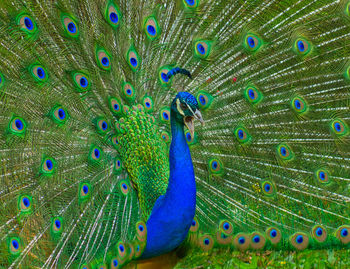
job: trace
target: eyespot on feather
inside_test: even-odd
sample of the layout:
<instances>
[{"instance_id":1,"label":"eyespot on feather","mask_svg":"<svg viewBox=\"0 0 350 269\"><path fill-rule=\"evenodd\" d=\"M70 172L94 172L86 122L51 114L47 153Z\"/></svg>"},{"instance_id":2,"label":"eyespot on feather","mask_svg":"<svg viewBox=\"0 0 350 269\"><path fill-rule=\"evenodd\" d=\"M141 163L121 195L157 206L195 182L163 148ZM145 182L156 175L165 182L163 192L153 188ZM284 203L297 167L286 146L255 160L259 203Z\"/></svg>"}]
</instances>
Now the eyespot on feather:
<instances>
[{"instance_id":1,"label":"eyespot on feather","mask_svg":"<svg viewBox=\"0 0 350 269\"><path fill-rule=\"evenodd\" d=\"M133 258L135 254L135 250L133 244L129 243L127 245L128 249L129 247L128 254L128 259L130 262Z\"/></svg>"},{"instance_id":2,"label":"eyespot on feather","mask_svg":"<svg viewBox=\"0 0 350 269\"><path fill-rule=\"evenodd\" d=\"M42 160L41 166L40 168L40 172L42 175L49 176L53 175L56 169L56 162L53 158L44 156Z\"/></svg>"},{"instance_id":3,"label":"eyespot on feather","mask_svg":"<svg viewBox=\"0 0 350 269\"><path fill-rule=\"evenodd\" d=\"M308 112L308 105L306 101L300 96L295 96L297 97L292 98L291 102L291 106L294 111L299 114L306 114L304 113Z\"/></svg>"},{"instance_id":4,"label":"eyespot on feather","mask_svg":"<svg viewBox=\"0 0 350 269\"><path fill-rule=\"evenodd\" d=\"M155 17L153 16L149 16L151 17L146 18L144 25L144 29L147 36L150 40L153 40L159 37L160 35L160 28L158 23Z\"/></svg>"},{"instance_id":5,"label":"eyespot on feather","mask_svg":"<svg viewBox=\"0 0 350 269\"><path fill-rule=\"evenodd\" d=\"M57 105L53 107L50 112L50 117L53 121L59 125L63 124L67 121L68 117L68 113L61 105Z\"/></svg>"},{"instance_id":6,"label":"eyespot on feather","mask_svg":"<svg viewBox=\"0 0 350 269\"><path fill-rule=\"evenodd\" d=\"M165 67L161 67L158 72L159 80L162 86L166 86L170 85L172 81L172 77L170 78L168 78L168 74L171 69L171 67L167 66L163 66Z\"/></svg>"},{"instance_id":7,"label":"eyespot on feather","mask_svg":"<svg viewBox=\"0 0 350 269\"><path fill-rule=\"evenodd\" d=\"M231 235L233 232L233 227L231 222L227 220L223 220L221 221L220 222L219 227L220 231L226 234L227 235Z\"/></svg>"},{"instance_id":8,"label":"eyespot on feather","mask_svg":"<svg viewBox=\"0 0 350 269\"><path fill-rule=\"evenodd\" d=\"M290 243L298 250L302 250L306 249L309 243L309 237L304 233L298 232L294 234L290 237Z\"/></svg>"},{"instance_id":9,"label":"eyespot on feather","mask_svg":"<svg viewBox=\"0 0 350 269\"><path fill-rule=\"evenodd\" d=\"M153 110L153 99L151 97L147 96L144 97L142 102L144 107L147 112L152 112Z\"/></svg>"},{"instance_id":10,"label":"eyespot on feather","mask_svg":"<svg viewBox=\"0 0 350 269\"><path fill-rule=\"evenodd\" d=\"M199 227L199 223L196 217L195 217L192 222L190 228L190 232L194 233L198 231Z\"/></svg>"},{"instance_id":11,"label":"eyespot on feather","mask_svg":"<svg viewBox=\"0 0 350 269\"><path fill-rule=\"evenodd\" d=\"M144 115L143 111L144 112L145 111L145 107L141 104L140 103L135 106L133 107L135 107L135 111L141 112L141 115Z\"/></svg>"},{"instance_id":12,"label":"eyespot on feather","mask_svg":"<svg viewBox=\"0 0 350 269\"><path fill-rule=\"evenodd\" d=\"M200 41L196 41L194 45L194 53L195 57L196 57L200 59L207 59L210 55L212 47L212 42L207 40L198 40Z\"/></svg>"},{"instance_id":13,"label":"eyespot on feather","mask_svg":"<svg viewBox=\"0 0 350 269\"><path fill-rule=\"evenodd\" d=\"M243 251L249 248L250 240L249 236L243 233L238 233L234 238L233 242L235 247L241 251Z\"/></svg>"},{"instance_id":14,"label":"eyespot on feather","mask_svg":"<svg viewBox=\"0 0 350 269\"><path fill-rule=\"evenodd\" d=\"M37 30L37 26L35 21L30 15L26 14L20 14L17 18L17 25L19 25L20 29L26 33L30 35L33 35Z\"/></svg>"},{"instance_id":15,"label":"eyespot on feather","mask_svg":"<svg viewBox=\"0 0 350 269\"><path fill-rule=\"evenodd\" d=\"M144 244L136 243L135 246L135 258L139 258L142 254L142 252L144 248Z\"/></svg>"},{"instance_id":16,"label":"eyespot on feather","mask_svg":"<svg viewBox=\"0 0 350 269\"><path fill-rule=\"evenodd\" d=\"M282 237L282 235L279 229L278 229L274 227L269 227L268 229L267 227L266 234L267 238L269 239L272 244L274 244L274 245L279 243Z\"/></svg>"},{"instance_id":17,"label":"eyespot on feather","mask_svg":"<svg viewBox=\"0 0 350 269\"><path fill-rule=\"evenodd\" d=\"M121 263L119 259L121 258L118 257L113 257L111 260L110 264L110 268L112 269L116 269L120 268Z\"/></svg>"},{"instance_id":18,"label":"eyespot on feather","mask_svg":"<svg viewBox=\"0 0 350 269\"><path fill-rule=\"evenodd\" d=\"M297 38L294 43L294 48L295 52L296 52L300 55L304 56L308 55L311 52L312 48L311 44L305 38L299 37L301 38Z\"/></svg>"},{"instance_id":19,"label":"eyespot on feather","mask_svg":"<svg viewBox=\"0 0 350 269\"><path fill-rule=\"evenodd\" d=\"M191 134L189 130L186 130L185 133L185 137L188 144L189 145L194 145L198 143L198 137L196 131L193 136Z\"/></svg>"},{"instance_id":20,"label":"eyespot on feather","mask_svg":"<svg viewBox=\"0 0 350 269\"><path fill-rule=\"evenodd\" d=\"M34 79L39 82L43 82L47 81L48 77L47 73L44 67L40 65L34 65L30 67L30 71Z\"/></svg>"},{"instance_id":21,"label":"eyespot on feather","mask_svg":"<svg viewBox=\"0 0 350 269\"><path fill-rule=\"evenodd\" d=\"M96 59L98 66L102 69L107 71L111 69L111 57L109 53L105 50L102 48L98 48L96 51Z\"/></svg>"},{"instance_id":22,"label":"eyespot on feather","mask_svg":"<svg viewBox=\"0 0 350 269\"><path fill-rule=\"evenodd\" d=\"M342 225L344 226L340 226L336 231L336 236L340 241L343 244L349 244L350 242L350 226L346 225Z\"/></svg>"},{"instance_id":23,"label":"eyespot on feather","mask_svg":"<svg viewBox=\"0 0 350 269\"><path fill-rule=\"evenodd\" d=\"M233 236L231 235L227 235L221 231L218 231L216 234L216 239L217 243L219 243L221 245L228 245L232 244L233 238Z\"/></svg>"},{"instance_id":24,"label":"eyespot on feather","mask_svg":"<svg viewBox=\"0 0 350 269\"><path fill-rule=\"evenodd\" d=\"M123 90L122 92L124 96L127 100L127 101L132 102L135 98L135 90L133 86L129 83L124 83L123 86Z\"/></svg>"},{"instance_id":25,"label":"eyespot on feather","mask_svg":"<svg viewBox=\"0 0 350 269\"><path fill-rule=\"evenodd\" d=\"M89 158L89 160L93 162L97 162L101 161L103 153L101 149L99 147L95 146L92 145L90 149Z\"/></svg>"},{"instance_id":26,"label":"eyespot on feather","mask_svg":"<svg viewBox=\"0 0 350 269\"><path fill-rule=\"evenodd\" d=\"M65 32L68 36L73 37L75 38L79 36L79 30L78 26L76 22L72 17L65 15L63 15L62 18L62 22Z\"/></svg>"},{"instance_id":27,"label":"eyespot on feather","mask_svg":"<svg viewBox=\"0 0 350 269\"><path fill-rule=\"evenodd\" d=\"M12 255L16 255L20 253L22 249L22 245L21 241L19 237L11 237L7 240L8 242L8 250Z\"/></svg>"},{"instance_id":28,"label":"eyespot on feather","mask_svg":"<svg viewBox=\"0 0 350 269\"><path fill-rule=\"evenodd\" d=\"M210 173L216 175L222 175L224 171L224 168L222 162L218 159L216 158L212 158L214 159L210 159L208 163Z\"/></svg>"},{"instance_id":29,"label":"eyespot on feather","mask_svg":"<svg viewBox=\"0 0 350 269\"><path fill-rule=\"evenodd\" d=\"M199 2L201 1L197 0L183 0L183 3L186 8L190 9L194 9L198 7L199 6Z\"/></svg>"},{"instance_id":30,"label":"eyespot on feather","mask_svg":"<svg viewBox=\"0 0 350 269\"><path fill-rule=\"evenodd\" d=\"M109 106L112 113L116 115L121 115L122 113L122 106L121 101L117 98L113 97L109 97Z\"/></svg>"},{"instance_id":31,"label":"eyespot on feather","mask_svg":"<svg viewBox=\"0 0 350 269\"><path fill-rule=\"evenodd\" d=\"M251 248L256 250L264 248L266 241L265 237L260 233L258 232L253 232L250 236L251 239L250 244Z\"/></svg>"},{"instance_id":32,"label":"eyespot on feather","mask_svg":"<svg viewBox=\"0 0 350 269\"><path fill-rule=\"evenodd\" d=\"M115 123L115 129L118 134L123 134L125 132L121 125L117 120Z\"/></svg>"},{"instance_id":33,"label":"eyespot on feather","mask_svg":"<svg viewBox=\"0 0 350 269\"><path fill-rule=\"evenodd\" d=\"M120 189L123 194L126 195L129 193L130 189L130 188L126 181L124 180L123 179L120 183Z\"/></svg>"},{"instance_id":34,"label":"eyespot on feather","mask_svg":"<svg viewBox=\"0 0 350 269\"><path fill-rule=\"evenodd\" d=\"M118 258L119 256L120 260L124 260L127 256L127 250L125 245L124 242L120 241L117 244Z\"/></svg>"},{"instance_id":35,"label":"eyespot on feather","mask_svg":"<svg viewBox=\"0 0 350 269\"><path fill-rule=\"evenodd\" d=\"M145 242L147 237L147 231L146 224L142 221L138 221L136 224L136 231L137 239L141 242Z\"/></svg>"},{"instance_id":36,"label":"eyespot on feather","mask_svg":"<svg viewBox=\"0 0 350 269\"><path fill-rule=\"evenodd\" d=\"M214 239L208 234L204 234L198 238L198 244L201 249L206 252L210 251L213 248L214 244Z\"/></svg>"},{"instance_id":37,"label":"eyespot on feather","mask_svg":"<svg viewBox=\"0 0 350 269\"><path fill-rule=\"evenodd\" d=\"M331 130L336 136L341 137L345 136L349 134L349 130L348 126L343 120L339 119L336 119L331 122Z\"/></svg>"},{"instance_id":38,"label":"eyespot on feather","mask_svg":"<svg viewBox=\"0 0 350 269\"><path fill-rule=\"evenodd\" d=\"M162 138L164 142L169 143L170 141L170 136L168 132L164 131L161 133L161 138Z\"/></svg>"},{"instance_id":39,"label":"eyespot on feather","mask_svg":"<svg viewBox=\"0 0 350 269\"><path fill-rule=\"evenodd\" d=\"M141 63L140 60L139 56L137 52L133 46L131 46L127 54L127 61L129 65L133 71L137 71Z\"/></svg>"},{"instance_id":40,"label":"eyespot on feather","mask_svg":"<svg viewBox=\"0 0 350 269\"><path fill-rule=\"evenodd\" d=\"M160 120L165 123L169 123L170 121L170 109L167 107L165 107L161 109L160 112Z\"/></svg>"},{"instance_id":41,"label":"eyespot on feather","mask_svg":"<svg viewBox=\"0 0 350 269\"><path fill-rule=\"evenodd\" d=\"M92 189L92 187L90 183L88 182L82 182L79 184L78 193L79 203L81 203L87 200L91 197Z\"/></svg>"},{"instance_id":42,"label":"eyespot on feather","mask_svg":"<svg viewBox=\"0 0 350 269\"><path fill-rule=\"evenodd\" d=\"M191 144L193 141L193 136L191 136L191 133L187 130L185 133L185 137L188 144Z\"/></svg>"},{"instance_id":43,"label":"eyespot on feather","mask_svg":"<svg viewBox=\"0 0 350 269\"><path fill-rule=\"evenodd\" d=\"M327 232L325 228L323 226L319 225L315 225L312 229L312 235L315 240L320 243L324 242L327 238Z\"/></svg>"},{"instance_id":44,"label":"eyespot on feather","mask_svg":"<svg viewBox=\"0 0 350 269\"><path fill-rule=\"evenodd\" d=\"M56 235L61 233L63 229L63 223L62 218L58 217L54 218L52 218L51 223L51 229L52 233Z\"/></svg>"},{"instance_id":45,"label":"eyespot on feather","mask_svg":"<svg viewBox=\"0 0 350 269\"><path fill-rule=\"evenodd\" d=\"M247 86L244 91L244 96L248 102L254 105L255 105L261 102L263 98L263 94L258 90L258 88L252 85Z\"/></svg>"},{"instance_id":46,"label":"eyespot on feather","mask_svg":"<svg viewBox=\"0 0 350 269\"><path fill-rule=\"evenodd\" d=\"M75 72L73 75L73 81L77 88L75 88L77 92L85 92L89 90L90 89L90 85L89 78L86 74L79 72Z\"/></svg>"},{"instance_id":47,"label":"eyespot on feather","mask_svg":"<svg viewBox=\"0 0 350 269\"><path fill-rule=\"evenodd\" d=\"M317 169L314 174L316 179L320 183L326 185L331 183L331 177L329 173L326 169L322 168L318 169Z\"/></svg>"},{"instance_id":48,"label":"eyespot on feather","mask_svg":"<svg viewBox=\"0 0 350 269\"><path fill-rule=\"evenodd\" d=\"M268 181L263 181L261 184L261 189L263 194L267 196L272 197L276 195L276 188L272 181L266 180Z\"/></svg>"},{"instance_id":49,"label":"eyespot on feather","mask_svg":"<svg viewBox=\"0 0 350 269\"><path fill-rule=\"evenodd\" d=\"M120 144L118 136L114 135L111 137L111 141L113 146L116 150L119 150L120 148Z\"/></svg>"},{"instance_id":50,"label":"eyespot on feather","mask_svg":"<svg viewBox=\"0 0 350 269\"><path fill-rule=\"evenodd\" d=\"M18 199L18 209L23 215L23 213L28 214L26 213L31 213L32 209L32 197L28 195L20 195Z\"/></svg>"},{"instance_id":51,"label":"eyespot on feather","mask_svg":"<svg viewBox=\"0 0 350 269\"><path fill-rule=\"evenodd\" d=\"M101 134L105 134L110 130L109 125L105 118L98 118L96 122L96 126L97 132Z\"/></svg>"},{"instance_id":52,"label":"eyespot on feather","mask_svg":"<svg viewBox=\"0 0 350 269\"><path fill-rule=\"evenodd\" d=\"M123 105L122 107L123 113L124 115L128 115L129 113L130 107L126 105Z\"/></svg>"},{"instance_id":53,"label":"eyespot on feather","mask_svg":"<svg viewBox=\"0 0 350 269\"><path fill-rule=\"evenodd\" d=\"M115 162L114 162L115 164L114 169L117 174L121 172L122 170L122 161L118 156L116 159L115 157Z\"/></svg>"},{"instance_id":54,"label":"eyespot on feather","mask_svg":"<svg viewBox=\"0 0 350 269\"><path fill-rule=\"evenodd\" d=\"M244 41L244 46L248 51L255 52L259 50L257 49L260 49L263 43L260 37L259 37L255 34L249 33L245 36Z\"/></svg>"},{"instance_id":55,"label":"eyespot on feather","mask_svg":"<svg viewBox=\"0 0 350 269\"><path fill-rule=\"evenodd\" d=\"M288 161L295 159L293 158L295 157L293 152L289 146L290 145L284 144L280 144L279 146L278 144L276 151L277 151L277 155L281 160Z\"/></svg>"},{"instance_id":56,"label":"eyespot on feather","mask_svg":"<svg viewBox=\"0 0 350 269\"><path fill-rule=\"evenodd\" d=\"M105 19L109 24L111 26L116 29L120 24L121 23L122 15L118 7L111 1L110 1L107 6L105 12Z\"/></svg>"},{"instance_id":57,"label":"eyespot on feather","mask_svg":"<svg viewBox=\"0 0 350 269\"><path fill-rule=\"evenodd\" d=\"M240 125L236 127L234 131L234 134L238 142L240 142L242 144L246 144L250 142L251 141L251 137L246 128Z\"/></svg>"},{"instance_id":58,"label":"eyespot on feather","mask_svg":"<svg viewBox=\"0 0 350 269\"><path fill-rule=\"evenodd\" d=\"M24 137L26 131L27 125L23 118L16 116L12 116L12 117L8 125L8 129L7 127L8 132L12 134L17 136Z\"/></svg>"},{"instance_id":59,"label":"eyespot on feather","mask_svg":"<svg viewBox=\"0 0 350 269\"><path fill-rule=\"evenodd\" d=\"M206 110L210 108L212 103L214 99L212 95L205 91L199 91L197 95L197 100L199 107L200 110Z\"/></svg>"}]
</instances>

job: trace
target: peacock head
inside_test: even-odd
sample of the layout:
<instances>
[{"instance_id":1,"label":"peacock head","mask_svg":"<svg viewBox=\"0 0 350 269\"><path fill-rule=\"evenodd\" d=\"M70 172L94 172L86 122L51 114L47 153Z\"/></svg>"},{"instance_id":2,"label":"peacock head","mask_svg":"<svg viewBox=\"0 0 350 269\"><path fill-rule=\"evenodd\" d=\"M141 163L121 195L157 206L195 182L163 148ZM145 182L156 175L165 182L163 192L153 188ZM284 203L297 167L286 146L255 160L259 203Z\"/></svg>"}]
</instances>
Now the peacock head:
<instances>
[{"instance_id":1,"label":"peacock head","mask_svg":"<svg viewBox=\"0 0 350 269\"><path fill-rule=\"evenodd\" d=\"M204 121L201 114L199 110L198 102L194 96L187 92L179 92L173 101L171 107L172 113L175 113L175 117L176 121L181 122L182 122L186 125L190 132L192 137L193 137L194 133L194 119L198 119L202 124L203 126L204 122Z\"/></svg>"}]
</instances>

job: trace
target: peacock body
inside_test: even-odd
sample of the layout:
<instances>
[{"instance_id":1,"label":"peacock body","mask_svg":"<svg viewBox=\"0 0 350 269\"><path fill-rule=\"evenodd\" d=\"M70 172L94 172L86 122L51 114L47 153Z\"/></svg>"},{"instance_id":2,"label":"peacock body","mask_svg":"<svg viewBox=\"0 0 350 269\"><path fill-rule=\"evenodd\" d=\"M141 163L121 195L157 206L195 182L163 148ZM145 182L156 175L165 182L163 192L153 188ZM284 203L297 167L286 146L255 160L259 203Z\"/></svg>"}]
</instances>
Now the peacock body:
<instances>
[{"instance_id":1,"label":"peacock body","mask_svg":"<svg viewBox=\"0 0 350 269\"><path fill-rule=\"evenodd\" d=\"M350 2L343 0L266 1L163 0L155 1L135 0L95 1L91 0L9 1L0 2L0 187L0 266L7 268L119 268L132 260L154 257L173 250L182 245L209 251L214 248L245 249L325 249L348 248L350 244L350 148L349 143L350 105ZM206 125L197 125L202 119L201 112Z\"/></svg>"}]
</instances>

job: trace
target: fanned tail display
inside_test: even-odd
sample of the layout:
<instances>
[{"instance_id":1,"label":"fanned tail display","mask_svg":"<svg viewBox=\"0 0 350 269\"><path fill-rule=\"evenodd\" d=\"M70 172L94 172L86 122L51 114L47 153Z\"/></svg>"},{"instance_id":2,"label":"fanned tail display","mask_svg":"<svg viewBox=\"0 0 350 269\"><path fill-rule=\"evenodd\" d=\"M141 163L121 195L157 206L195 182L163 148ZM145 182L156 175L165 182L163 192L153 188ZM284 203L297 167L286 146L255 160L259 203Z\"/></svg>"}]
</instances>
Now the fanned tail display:
<instances>
[{"instance_id":1,"label":"fanned tail display","mask_svg":"<svg viewBox=\"0 0 350 269\"><path fill-rule=\"evenodd\" d=\"M350 248L350 1L317 0L289 1L140 0L64 0L44 1L5 0L0 2L0 268L119 268L134 259L154 256L176 248L183 241L183 245L208 251L214 248L303 250L307 248L322 249ZM170 223L168 232L162 229L160 238L154 231L163 222ZM173 237L172 229L178 229L181 236ZM167 246L160 251L155 242ZM195 178L196 185L190 183L191 176ZM194 127L192 117L199 120ZM195 218L189 211L193 207ZM185 219L193 223L187 226ZM182 136L187 143L181 144Z\"/></svg>"}]
</instances>

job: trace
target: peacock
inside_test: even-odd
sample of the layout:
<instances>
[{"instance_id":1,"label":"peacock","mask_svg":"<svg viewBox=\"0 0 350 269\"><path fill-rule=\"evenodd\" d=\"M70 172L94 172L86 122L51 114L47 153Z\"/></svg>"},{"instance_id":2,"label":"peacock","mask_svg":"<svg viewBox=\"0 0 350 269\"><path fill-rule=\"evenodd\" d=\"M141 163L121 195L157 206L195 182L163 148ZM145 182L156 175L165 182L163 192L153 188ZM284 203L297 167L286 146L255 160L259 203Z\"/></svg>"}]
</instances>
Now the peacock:
<instances>
[{"instance_id":1,"label":"peacock","mask_svg":"<svg viewBox=\"0 0 350 269\"><path fill-rule=\"evenodd\" d=\"M208 252L214 249L269 250L339 249L350 247L350 0L154 0L5 0L0 3L0 256L0 268L120 268L132 261L136 262L181 250L193 249Z\"/></svg>"}]
</instances>

